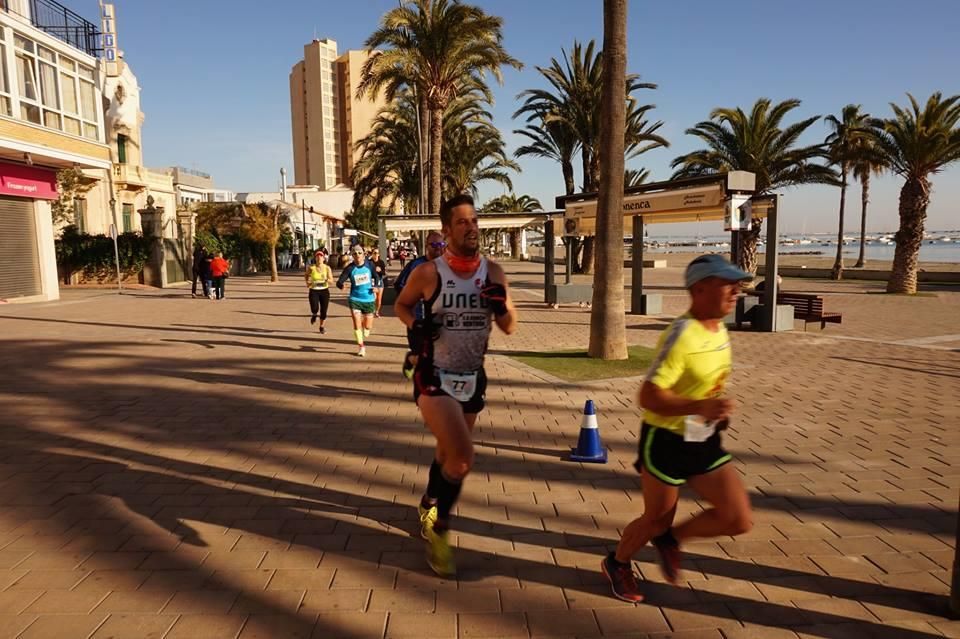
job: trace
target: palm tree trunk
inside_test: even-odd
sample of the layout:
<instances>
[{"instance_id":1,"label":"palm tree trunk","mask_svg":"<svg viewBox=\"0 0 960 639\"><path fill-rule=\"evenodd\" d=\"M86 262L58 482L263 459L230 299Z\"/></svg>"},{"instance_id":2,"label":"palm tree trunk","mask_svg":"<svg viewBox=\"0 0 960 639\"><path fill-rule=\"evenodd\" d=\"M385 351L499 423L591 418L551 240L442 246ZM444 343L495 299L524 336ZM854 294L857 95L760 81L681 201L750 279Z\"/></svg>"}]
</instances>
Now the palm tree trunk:
<instances>
[{"instance_id":1,"label":"palm tree trunk","mask_svg":"<svg viewBox=\"0 0 960 639\"><path fill-rule=\"evenodd\" d=\"M589 356L606 360L622 360L628 357L625 329L623 266L623 207L625 105L622 89L625 85L627 46L626 28L627 14L627 0L604 0L603 80L601 110L605 124L602 128L600 149L603 155L600 165L600 179L596 226L596 267L591 314L590 337L588 351Z\"/></svg>"},{"instance_id":2,"label":"palm tree trunk","mask_svg":"<svg viewBox=\"0 0 960 639\"><path fill-rule=\"evenodd\" d=\"M270 242L270 258L271 282L279 282L276 248L280 238L279 218L281 213L280 206L276 207L272 218L273 226L272 233L269 238ZM304 227L304 240L306 240L306 230Z\"/></svg>"},{"instance_id":3,"label":"palm tree trunk","mask_svg":"<svg viewBox=\"0 0 960 639\"><path fill-rule=\"evenodd\" d=\"M591 155L590 171L589 186L588 191L596 190L599 188L600 178L600 156L598 152Z\"/></svg>"},{"instance_id":4,"label":"palm tree trunk","mask_svg":"<svg viewBox=\"0 0 960 639\"><path fill-rule=\"evenodd\" d=\"M575 182L573 164L569 161L564 161L561 163L566 195L572 195L575 191Z\"/></svg>"},{"instance_id":5,"label":"palm tree trunk","mask_svg":"<svg viewBox=\"0 0 960 639\"><path fill-rule=\"evenodd\" d=\"M860 236L859 257L854 268L863 268L865 265L865 231L867 215L867 210L869 198L869 186L870 176L868 171L862 178L861 189L861 202L862 206Z\"/></svg>"},{"instance_id":6,"label":"palm tree trunk","mask_svg":"<svg viewBox=\"0 0 960 639\"><path fill-rule=\"evenodd\" d=\"M512 258L518 261L521 257L521 232L519 229L511 231L510 237Z\"/></svg>"},{"instance_id":7,"label":"palm tree trunk","mask_svg":"<svg viewBox=\"0 0 960 639\"><path fill-rule=\"evenodd\" d=\"M431 135L430 120L430 112L426 98L426 92L421 89L418 96L418 107L420 124L419 133L420 140L419 144L420 164L419 176L421 181L422 197L417 212L422 215L426 214L428 206L431 201L430 196L430 167L429 154L432 148L430 144Z\"/></svg>"},{"instance_id":8,"label":"palm tree trunk","mask_svg":"<svg viewBox=\"0 0 960 639\"><path fill-rule=\"evenodd\" d=\"M443 110L442 106L433 105L438 108L431 109L430 114L430 205L428 213L432 215L439 215L441 202L442 154L442 142Z\"/></svg>"},{"instance_id":9,"label":"palm tree trunk","mask_svg":"<svg viewBox=\"0 0 960 639\"><path fill-rule=\"evenodd\" d=\"M271 260L270 264L271 270L271 282L277 282L279 279L278 272L277 259L276 242L271 242L270 249L270 254Z\"/></svg>"},{"instance_id":10,"label":"palm tree trunk","mask_svg":"<svg viewBox=\"0 0 960 639\"><path fill-rule=\"evenodd\" d=\"M831 274L831 280L842 280L843 270L843 259L842 255L843 247L843 240L845 209L845 197L847 185L847 171L845 167L841 167L841 185L839 215L837 252Z\"/></svg>"},{"instance_id":11,"label":"palm tree trunk","mask_svg":"<svg viewBox=\"0 0 960 639\"><path fill-rule=\"evenodd\" d=\"M917 273L919 254L922 243L926 213L929 202L929 181L924 178L908 178L901 190L899 204L900 226L895 238L896 246L891 275L887 287L887 293L915 294L917 290Z\"/></svg>"},{"instance_id":12,"label":"palm tree trunk","mask_svg":"<svg viewBox=\"0 0 960 639\"><path fill-rule=\"evenodd\" d=\"M758 263L758 244L762 228L762 219L752 219L750 229L743 231L734 231L739 235L736 239L737 249L737 263L738 267L754 275L756 274Z\"/></svg>"},{"instance_id":13,"label":"palm tree trunk","mask_svg":"<svg viewBox=\"0 0 960 639\"><path fill-rule=\"evenodd\" d=\"M583 245L583 250L580 264L579 265L579 272L585 274L591 274L594 272L596 236L588 236L584 238Z\"/></svg>"},{"instance_id":14,"label":"palm tree trunk","mask_svg":"<svg viewBox=\"0 0 960 639\"><path fill-rule=\"evenodd\" d=\"M581 150L582 172L582 182L583 192L591 192L591 187L590 174L591 156L589 150L582 146Z\"/></svg>"}]
</instances>

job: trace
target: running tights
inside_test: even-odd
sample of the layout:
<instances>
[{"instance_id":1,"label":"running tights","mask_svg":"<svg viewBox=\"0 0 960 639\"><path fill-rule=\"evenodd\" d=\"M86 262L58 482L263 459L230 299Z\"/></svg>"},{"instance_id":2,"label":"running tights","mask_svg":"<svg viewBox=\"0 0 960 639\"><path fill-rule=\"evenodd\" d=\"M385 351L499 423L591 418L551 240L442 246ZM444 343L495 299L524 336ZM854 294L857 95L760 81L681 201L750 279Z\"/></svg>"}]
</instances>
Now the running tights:
<instances>
[{"instance_id":1,"label":"running tights","mask_svg":"<svg viewBox=\"0 0 960 639\"><path fill-rule=\"evenodd\" d=\"M321 321L326 321L330 297L329 289L311 289L309 292L309 302L312 315L315 316L319 315Z\"/></svg>"}]
</instances>

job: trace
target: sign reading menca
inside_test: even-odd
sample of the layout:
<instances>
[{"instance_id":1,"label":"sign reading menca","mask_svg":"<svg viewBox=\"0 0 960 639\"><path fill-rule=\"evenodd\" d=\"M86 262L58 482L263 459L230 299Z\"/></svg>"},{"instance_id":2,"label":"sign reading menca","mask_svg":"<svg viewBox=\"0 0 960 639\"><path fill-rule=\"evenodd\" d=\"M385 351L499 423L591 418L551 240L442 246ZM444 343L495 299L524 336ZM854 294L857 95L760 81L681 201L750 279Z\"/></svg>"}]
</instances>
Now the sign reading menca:
<instances>
[{"instance_id":1,"label":"sign reading menca","mask_svg":"<svg viewBox=\"0 0 960 639\"><path fill-rule=\"evenodd\" d=\"M710 209L715 208L722 214L725 196L722 185L718 184L709 186L647 194L628 195L624 197L623 212L625 216L680 212L692 209ZM566 217L587 218L596 217L597 201L571 203L567 206Z\"/></svg>"}]
</instances>

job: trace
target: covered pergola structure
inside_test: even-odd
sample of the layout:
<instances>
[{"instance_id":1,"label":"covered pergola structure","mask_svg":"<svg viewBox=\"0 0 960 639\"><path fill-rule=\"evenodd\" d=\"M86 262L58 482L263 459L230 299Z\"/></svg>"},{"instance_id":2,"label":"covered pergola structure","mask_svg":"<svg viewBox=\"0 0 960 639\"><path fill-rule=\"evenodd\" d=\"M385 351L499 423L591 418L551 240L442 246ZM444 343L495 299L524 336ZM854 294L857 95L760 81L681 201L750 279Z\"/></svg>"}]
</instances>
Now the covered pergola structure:
<instances>
[{"instance_id":1,"label":"covered pergola structure","mask_svg":"<svg viewBox=\"0 0 960 639\"><path fill-rule=\"evenodd\" d=\"M387 247L387 233L404 233L424 231L441 231L441 222L439 216L427 215L382 215L378 217L379 229L379 241L381 247ZM514 230L543 225L551 214L543 212L524 212L484 213L480 212L478 219L480 229L497 229Z\"/></svg>"},{"instance_id":2,"label":"covered pergola structure","mask_svg":"<svg viewBox=\"0 0 960 639\"><path fill-rule=\"evenodd\" d=\"M753 218L767 218L767 229L765 267L766 281L757 329L775 332L778 328L777 315L778 231L777 218L779 195L755 195L755 175L749 172L733 171L724 173L645 184L625 189L622 214L632 222L632 284L630 313L635 314L659 314L661 296L645 294L643 288L643 263L644 227L649 224L716 221L724 221L726 230L747 230ZM597 192L556 197L556 207L563 210L565 233L591 236L596 230ZM552 242L552 221L547 221L545 236ZM734 256L738 246L732 245Z\"/></svg>"}]
</instances>

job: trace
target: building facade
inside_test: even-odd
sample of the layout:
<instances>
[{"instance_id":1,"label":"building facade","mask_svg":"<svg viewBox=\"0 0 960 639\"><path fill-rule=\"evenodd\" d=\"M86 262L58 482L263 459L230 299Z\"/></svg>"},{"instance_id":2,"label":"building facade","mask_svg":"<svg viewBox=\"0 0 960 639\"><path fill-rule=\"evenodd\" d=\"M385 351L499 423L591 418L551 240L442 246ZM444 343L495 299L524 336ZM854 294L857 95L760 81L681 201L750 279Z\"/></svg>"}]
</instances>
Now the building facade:
<instances>
[{"instance_id":1,"label":"building facade","mask_svg":"<svg viewBox=\"0 0 960 639\"><path fill-rule=\"evenodd\" d=\"M297 249L311 250L320 246L331 248L334 240L341 235L338 230L346 226L346 216L352 209L353 191L341 185L325 190L313 185L308 186L290 185L281 192L237 192L236 199L240 203L251 204L262 202L272 205L281 205L289 215L291 232L295 237Z\"/></svg>"},{"instance_id":2,"label":"building facade","mask_svg":"<svg viewBox=\"0 0 960 639\"><path fill-rule=\"evenodd\" d=\"M359 155L355 148L356 142L369 134L371 124L377 113L385 104L383 97L356 99L356 87L360 80L362 67L371 54L366 51L349 51L339 56L336 42L330 39L315 40L304 46L304 59L293 66L290 77L292 132L294 155L294 180L297 184L316 185L325 190L341 184L352 187L350 176L354 164Z\"/></svg>"},{"instance_id":3,"label":"building facade","mask_svg":"<svg viewBox=\"0 0 960 639\"><path fill-rule=\"evenodd\" d=\"M58 199L57 171L64 169L95 169L106 172L112 169L110 150L106 142L102 95L102 83L97 26L53 0L5 0L0 3L0 302L57 300L59 293L51 202Z\"/></svg>"},{"instance_id":4,"label":"building facade","mask_svg":"<svg viewBox=\"0 0 960 639\"><path fill-rule=\"evenodd\" d=\"M207 173L183 167L169 167L161 171L171 177L176 194L177 206L188 207L205 202L229 202L234 201L235 194L229 190L216 188L212 177Z\"/></svg>"},{"instance_id":5,"label":"building facade","mask_svg":"<svg viewBox=\"0 0 960 639\"><path fill-rule=\"evenodd\" d=\"M105 138L110 151L112 165L110 171L94 170L83 171L90 181L89 189L78 195L75 201L73 223L81 232L91 234L108 234L111 226L115 226L119 233L142 231L140 211L146 208L148 197L152 196L157 207L163 211L161 222L164 237L177 238L180 232L176 222L177 205L173 179L167 174L146 168L144 162L142 130L145 116L140 108L140 86L130 67L120 55L113 63L103 66L105 72L103 81Z\"/></svg>"}]
</instances>

